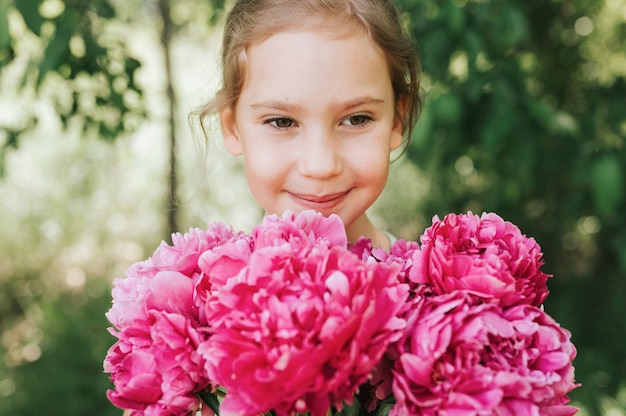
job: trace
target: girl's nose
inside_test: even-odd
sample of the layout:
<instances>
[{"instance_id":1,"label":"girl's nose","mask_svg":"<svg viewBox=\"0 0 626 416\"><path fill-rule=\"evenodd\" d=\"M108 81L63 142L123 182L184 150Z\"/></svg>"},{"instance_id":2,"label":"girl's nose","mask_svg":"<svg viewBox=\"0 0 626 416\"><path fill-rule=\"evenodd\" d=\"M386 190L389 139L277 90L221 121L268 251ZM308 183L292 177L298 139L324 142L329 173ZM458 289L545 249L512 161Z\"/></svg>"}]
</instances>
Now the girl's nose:
<instances>
[{"instance_id":1,"label":"girl's nose","mask_svg":"<svg viewBox=\"0 0 626 416\"><path fill-rule=\"evenodd\" d=\"M308 132L303 137L298 168L300 174L307 177L322 179L338 175L341 171L343 166L337 142L331 132Z\"/></svg>"}]
</instances>

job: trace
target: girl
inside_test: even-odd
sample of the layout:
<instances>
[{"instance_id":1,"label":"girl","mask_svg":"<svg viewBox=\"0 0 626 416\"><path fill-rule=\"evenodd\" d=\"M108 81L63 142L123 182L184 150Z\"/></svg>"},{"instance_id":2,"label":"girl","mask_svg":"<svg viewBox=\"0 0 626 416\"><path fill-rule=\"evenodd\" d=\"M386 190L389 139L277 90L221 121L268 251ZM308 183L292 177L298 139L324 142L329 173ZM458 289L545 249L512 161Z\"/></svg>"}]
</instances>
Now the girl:
<instances>
[{"instance_id":1,"label":"girl","mask_svg":"<svg viewBox=\"0 0 626 416\"><path fill-rule=\"evenodd\" d=\"M253 195L267 214L280 214L287 210L295 212L312 209L327 215L338 214L344 223L349 240L355 242L361 235L371 239L373 246L390 250L390 237L372 224L365 212L380 195L387 181L391 152L407 144L421 107L419 92L419 64L414 46L400 24L398 12L390 0L238 0L226 20L222 51L223 84L215 98L200 112L201 124L209 117L218 113L226 148L231 154L243 157L246 177Z\"/></svg>"},{"instance_id":2,"label":"girl","mask_svg":"<svg viewBox=\"0 0 626 416\"><path fill-rule=\"evenodd\" d=\"M338 214L344 222L349 240L355 242L361 235L371 239L374 247L390 248L390 238L369 221L366 211L380 195L387 180L391 151L408 144L413 125L421 109L419 94L419 63L413 43L400 24L399 15L391 0L241 0L236 2L226 21L222 50L223 85L213 101L206 105L200 115L202 120L215 113L219 114L226 149L234 155L243 156L246 178L253 195L267 214L280 214L287 209L296 212L308 209Z\"/></svg>"}]
</instances>

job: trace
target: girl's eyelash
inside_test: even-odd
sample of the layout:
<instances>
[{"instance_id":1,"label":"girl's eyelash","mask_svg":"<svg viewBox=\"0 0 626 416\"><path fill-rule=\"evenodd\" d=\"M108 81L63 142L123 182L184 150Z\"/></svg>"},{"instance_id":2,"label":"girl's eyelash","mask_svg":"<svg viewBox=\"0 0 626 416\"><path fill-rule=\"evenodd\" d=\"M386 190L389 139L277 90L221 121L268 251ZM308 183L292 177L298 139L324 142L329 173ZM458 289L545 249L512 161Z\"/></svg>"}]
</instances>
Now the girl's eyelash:
<instances>
[{"instance_id":1,"label":"girl's eyelash","mask_svg":"<svg viewBox=\"0 0 626 416\"><path fill-rule=\"evenodd\" d=\"M365 126L374 121L374 117L370 115L366 114L356 114L347 117L343 119L340 124L349 126L353 128L360 128ZM272 117L263 121L263 125L268 125L274 129L281 131L297 126L297 124L294 120L287 117Z\"/></svg>"},{"instance_id":2,"label":"girl's eyelash","mask_svg":"<svg viewBox=\"0 0 626 416\"><path fill-rule=\"evenodd\" d=\"M272 117L263 121L263 124L266 124L273 128L277 130L285 130L290 128L296 125L295 121L289 118L285 117ZM286 123L289 125L279 125L282 123Z\"/></svg>"},{"instance_id":3,"label":"girl's eyelash","mask_svg":"<svg viewBox=\"0 0 626 416\"><path fill-rule=\"evenodd\" d=\"M367 114L356 114L350 116L343 119L341 124L343 124L347 121L351 127L353 127L357 128L362 127L368 124L373 121L374 121L374 117L371 116ZM353 124L354 120L355 119L361 119L362 121L355 124Z\"/></svg>"}]
</instances>

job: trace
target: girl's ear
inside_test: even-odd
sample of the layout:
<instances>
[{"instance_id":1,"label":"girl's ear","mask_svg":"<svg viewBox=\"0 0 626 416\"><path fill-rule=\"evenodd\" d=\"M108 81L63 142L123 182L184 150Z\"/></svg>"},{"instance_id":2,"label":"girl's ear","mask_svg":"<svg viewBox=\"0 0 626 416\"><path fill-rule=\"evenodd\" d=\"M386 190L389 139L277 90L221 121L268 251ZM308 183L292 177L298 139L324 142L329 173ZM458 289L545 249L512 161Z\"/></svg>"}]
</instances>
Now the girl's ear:
<instances>
[{"instance_id":1,"label":"girl's ear","mask_svg":"<svg viewBox=\"0 0 626 416\"><path fill-rule=\"evenodd\" d=\"M391 143L390 141L391 150L395 150L401 146L403 142L404 124L406 117L408 109L408 101L406 97L402 97L397 104L395 120L392 128Z\"/></svg>"},{"instance_id":2,"label":"girl's ear","mask_svg":"<svg viewBox=\"0 0 626 416\"><path fill-rule=\"evenodd\" d=\"M234 112L231 108L226 108L219 112L220 123L226 149L233 155L238 156L242 154L243 152L242 146L236 124Z\"/></svg>"}]
</instances>

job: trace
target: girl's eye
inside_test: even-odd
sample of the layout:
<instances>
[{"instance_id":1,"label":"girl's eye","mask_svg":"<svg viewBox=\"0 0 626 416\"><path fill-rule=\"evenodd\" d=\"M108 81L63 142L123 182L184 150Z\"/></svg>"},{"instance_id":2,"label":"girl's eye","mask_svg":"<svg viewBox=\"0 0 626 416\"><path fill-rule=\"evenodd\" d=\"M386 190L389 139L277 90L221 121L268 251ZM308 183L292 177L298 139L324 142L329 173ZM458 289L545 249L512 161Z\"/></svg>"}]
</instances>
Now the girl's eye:
<instances>
[{"instance_id":1,"label":"girl's eye","mask_svg":"<svg viewBox=\"0 0 626 416\"><path fill-rule=\"evenodd\" d=\"M347 118L342 122L342 124L346 124L352 126L361 126L368 123L368 122L372 120L372 118L366 115L355 115Z\"/></svg>"},{"instance_id":2,"label":"girl's eye","mask_svg":"<svg viewBox=\"0 0 626 416\"><path fill-rule=\"evenodd\" d=\"M286 129L291 127L295 124L293 120L288 118L280 117L274 117L276 118L272 118L265 121L264 124L269 124L274 127L280 129Z\"/></svg>"}]
</instances>

